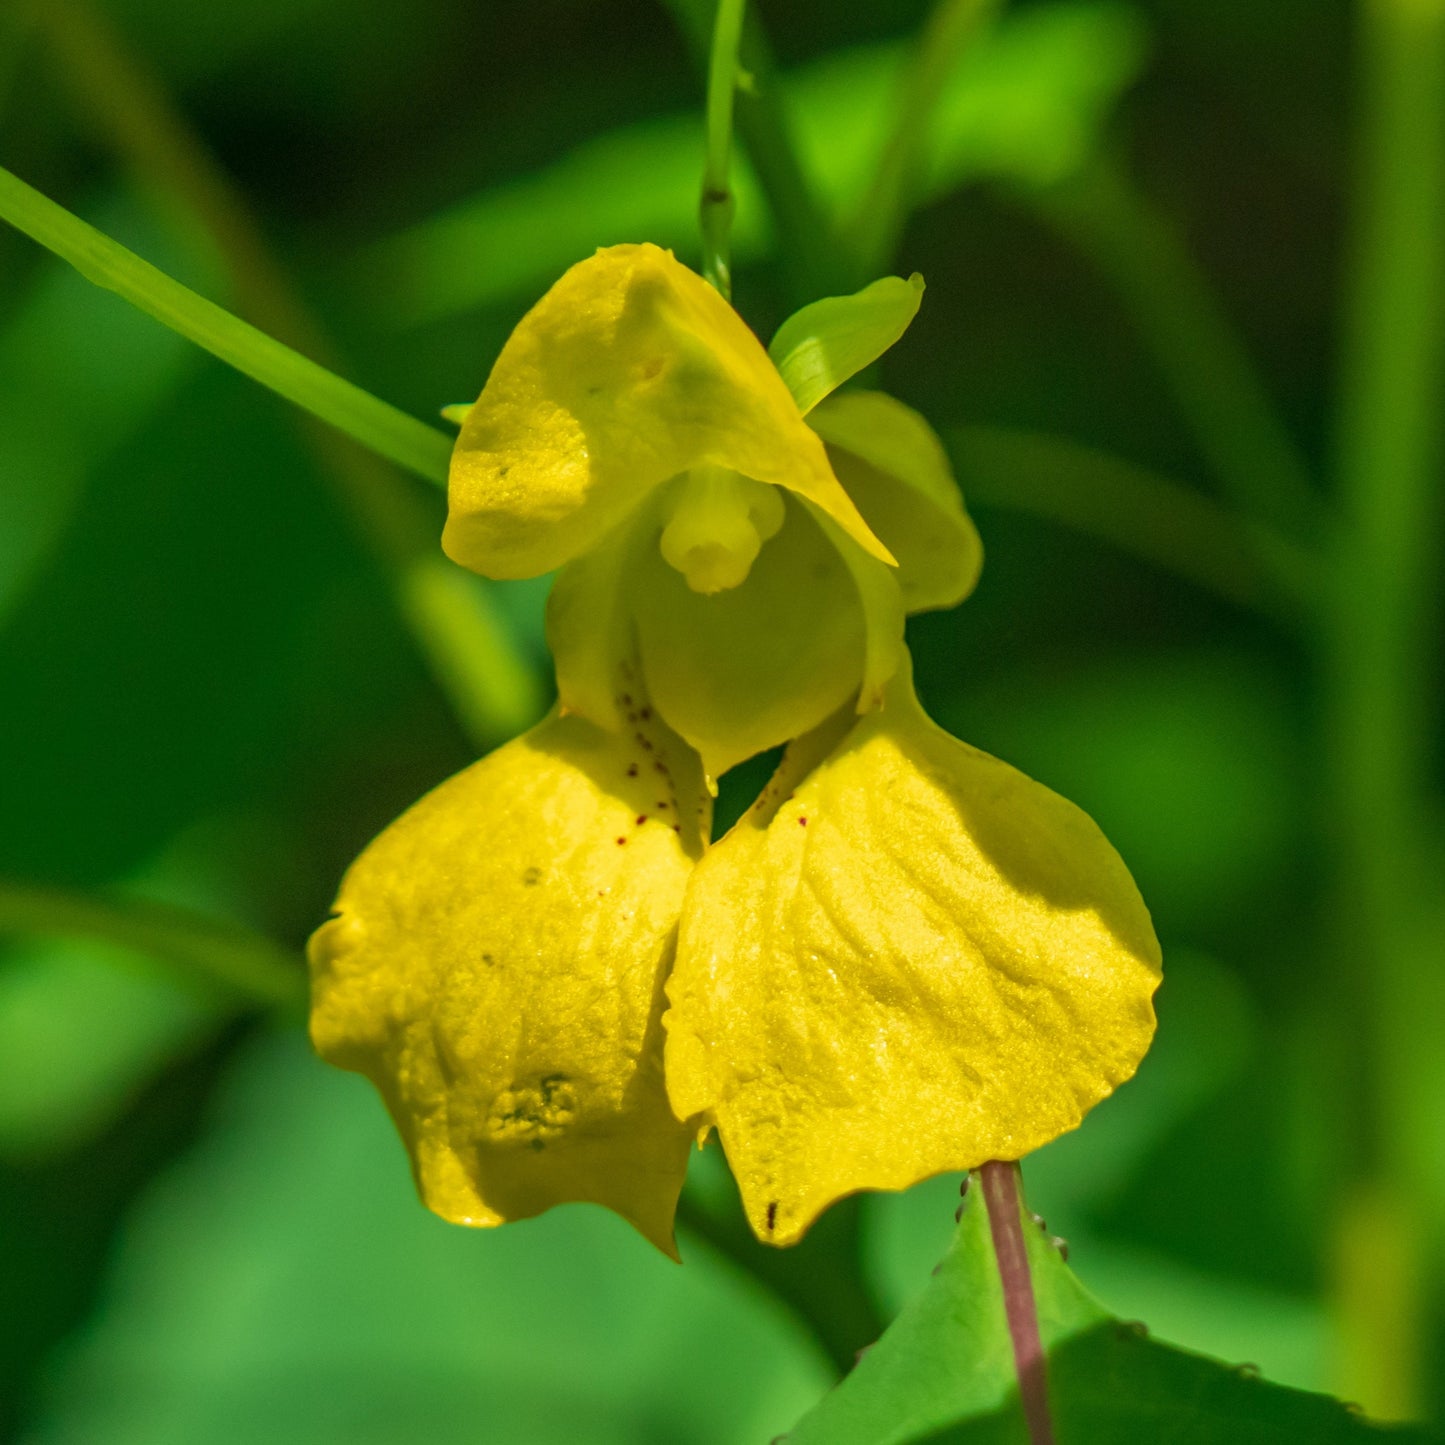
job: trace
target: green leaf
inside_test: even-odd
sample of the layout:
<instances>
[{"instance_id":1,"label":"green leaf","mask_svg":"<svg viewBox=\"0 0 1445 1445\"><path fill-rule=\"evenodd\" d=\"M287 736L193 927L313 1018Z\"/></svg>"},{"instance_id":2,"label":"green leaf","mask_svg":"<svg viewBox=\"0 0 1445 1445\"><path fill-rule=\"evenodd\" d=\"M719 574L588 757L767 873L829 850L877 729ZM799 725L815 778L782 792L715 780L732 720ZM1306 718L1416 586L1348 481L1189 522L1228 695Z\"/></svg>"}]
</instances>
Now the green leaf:
<instances>
[{"instance_id":1,"label":"green leaf","mask_svg":"<svg viewBox=\"0 0 1445 1445\"><path fill-rule=\"evenodd\" d=\"M194 1045L222 1014L213 1001L180 989L143 954L97 942L39 941L0 953L0 1157L32 1162L90 1142L119 1116L143 1084L171 1060Z\"/></svg>"},{"instance_id":2,"label":"green leaf","mask_svg":"<svg viewBox=\"0 0 1445 1445\"><path fill-rule=\"evenodd\" d=\"M1056 1438L1063 1445L1104 1445L1167 1440L1172 1445L1363 1445L1372 1439L1425 1443L1424 1432L1376 1427L1338 1401L1266 1383L1250 1366L1233 1367L1150 1339L1143 1326L1115 1319L1087 1293L1042 1231L1025 1224L1042 1340L1047 1348L1051 1407ZM784 1438L793 1445L1028 1445L986 1210L977 1188L965 1203L953 1244L928 1285L845 1379Z\"/></svg>"},{"instance_id":3,"label":"green leaf","mask_svg":"<svg viewBox=\"0 0 1445 1445\"><path fill-rule=\"evenodd\" d=\"M898 277L883 277L850 296L824 298L800 309L782 323L769 346L769 353L804 415L840 385L881 356L899 340L917 314L925 284L917 272L906 281Z\"/></svg>"}]
</instances>

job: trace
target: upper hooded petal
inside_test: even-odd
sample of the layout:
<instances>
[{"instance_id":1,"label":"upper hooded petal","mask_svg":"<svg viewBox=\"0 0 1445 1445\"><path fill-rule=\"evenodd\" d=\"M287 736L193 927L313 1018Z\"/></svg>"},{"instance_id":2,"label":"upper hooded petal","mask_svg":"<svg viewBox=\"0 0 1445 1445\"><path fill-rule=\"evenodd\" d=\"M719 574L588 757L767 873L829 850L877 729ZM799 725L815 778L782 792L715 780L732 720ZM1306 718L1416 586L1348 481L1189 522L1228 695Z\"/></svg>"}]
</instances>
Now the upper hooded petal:
<instances>
[{"instance_id":1,"label":"upper hooded petal","mask_svg":"<svg viewBox=\"0 0 1445 1445\"><path fill-rule=\"evenodd\" d=\"M1152 1038L1160 956L1147 912L1123 863L1082 811L1005 764L946 735L924 716L902 671L883 707L855 724L813 769L805 743L752 813L710 851L690 880L666 1017L668 1089L677 1112L717 1126L755 1233L776 1244L793 1243L828 1203L860 1189L901 1189L929 1175L1022 1156L1076 1125L1087 1110L1133 1072Z\"/></svg>"},{"instance_id":2,"label":"upper hooded petal","mask_svg":"<svg viewBox=\"0 0 1445 1445\"><path fill-rule=\"evenodd\" d=\"M707 827L696 760L652 719L620 737L579 718L553 717L435 789L380 835L353 864L341 887L336 916L313 936L313 1041L324 1059L368 1075L380 1090L412 1155L420 1192L430 1209L455 1222L486 1226L534 1215L562 1201L589 1200L614 1208L663 1250L672 1253L672 1218L688 1157L689 1135L670 1110L662 1075L662 981L671 962L684 887Z\"/></svg>"},{"instance_id":3,"label":"upper hooded petal","mask_svg":"<svg viewBox=\"0 0 1445 1445\"><path fill-rule=\"evenodd\" d=\"M695 466L712 463L794 491L823 507L866 551L892 562L834 476L820 440L811 430L760 342L718 292L662 249L648 244L610 247L571 268L520 322L501 352L479 400L466 416L453 456L449 484L450 510L442 545L453 559L488 576L521 578L555 568L601 539L654 487Z\"/></svg>"}]
</instances>

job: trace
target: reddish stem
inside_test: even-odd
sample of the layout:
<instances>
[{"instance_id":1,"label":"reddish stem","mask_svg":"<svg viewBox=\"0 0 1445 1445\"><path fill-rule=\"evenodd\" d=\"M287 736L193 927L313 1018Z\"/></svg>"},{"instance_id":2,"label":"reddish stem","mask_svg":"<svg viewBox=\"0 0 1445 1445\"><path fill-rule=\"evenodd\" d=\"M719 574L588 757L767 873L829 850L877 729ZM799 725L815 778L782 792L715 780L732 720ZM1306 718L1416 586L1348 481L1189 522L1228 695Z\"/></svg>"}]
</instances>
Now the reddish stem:
<instances>
[{"instance_id":1,"label":"reddish stem","mask_svg":"<svg viewBox=\"0 0 1445 1445\"><path fill-rule=\"evenodd\" d=\"M1017 1164L992 1160L978 1171L986 1204L1020 1390L1020 1397L1032 1445L1055 1445L1047 1395L1046 1356L1042 1345L1023 1229Z\"/></svg>"}]
</instances>

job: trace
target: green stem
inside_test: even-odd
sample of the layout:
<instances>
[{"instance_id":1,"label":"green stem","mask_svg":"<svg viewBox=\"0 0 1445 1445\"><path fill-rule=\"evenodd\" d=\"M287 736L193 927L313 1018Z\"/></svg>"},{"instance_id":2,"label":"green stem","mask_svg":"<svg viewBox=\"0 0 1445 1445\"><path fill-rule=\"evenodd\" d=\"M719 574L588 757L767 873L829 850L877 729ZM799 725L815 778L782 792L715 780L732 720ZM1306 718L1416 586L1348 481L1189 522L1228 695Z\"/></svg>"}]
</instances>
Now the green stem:
<instances>
[{"instance_id":1,"label":"green stem","mask_svg":"<svg viewBox=\"0 0 1445 1445\"><path fill-rule=\"evenodd\" d=\"M452 444L447 436L337 376L187 288L29 186L7 170L0 168L0 217L66 261L90 281L116 294L233 367L360 442L372 451L433 482L445 483Z\"/></svg>"},{"instance_id":2,"label":"green stem","mask_svg":"<svg viewBox=\"0 0 1445 1445\"><path fill-rule=\"evenodd\" d=\"M294 1008L305 998L304 972L292 955L261 936L184 909L147 901L112 901L58 889L0 880L0 934L12 934L94 939L131 949L175 966L187 977L218 985L266 1007Z\"/></svg>"},{"instance_id":3,"label":"green stem","mask_svg":"<svg viewBox=\"0 0 1445 1445\"><path fill-rule=\"evenodd\" d=\"M969 504L1018 511L1076 530L1195 583L1236 606L1258 611L1294 629L1308 624L1318 603L1320 563L1310 551L1262 524L1245 521L1195 490L1117 457L1065 438L1000 428L974 426L953 430L946 438L959 475L967 480Z\"/></svg>"},{"instance_id":4,"label":"green stem","mask_svg":"<svg viewBox=\"0 0 1445 1445\"><path fill-rule=\"evenodd\" d=\"M818 295L839 293L853 289L854 268L848 264L836 225L803 166L786 113L771 48L754 11L746 13L738 58L746 80L734 99L736 128L745 146L775 228L781 260L799 304ZM710 63L714 12L713 0L664 0L705 73Z\"/></svg>"},{"instance_id":5,"label":"green stem","mask_svg":"<svg viewBox=\"0 0 1445 1445\"><path fill-rule=\"evenodd\" d=\"M1032 202L1069 240L1090 257L1117 292L1154 355L1199 446L1234 506L1290 535L1309 538L1318 534L1320 505L1306 465L1278 415L1245 345L1168 219L1143 196L1119 167L1100 156L1067 181L1030 193Z\"/></svg>"},{"instance_id":6,"label":"green stem","mask_svg":"<svg viewBox=\"0 0 1445 1445\"><path fill-rule=\"evenodd\" d=\"M727 299L731 297L730 236L735 203L730 180L730 168L735 94L738 86L738 56L746 0L719 0L713 32L706 101L706 150L700 213L703 248L703 274Z\"/></svg>"},{"instance_id":7,"label":"green stem","mask_svg":"<svg viewBox=\"0 0 1445 1445\"><path fill-rule=\"evenodd\" d=\"M916 195L916 185L935 111L950 76L964 52L980 34L998 9L999 0L940 0L929 16L910 64L906 68L898 102L897 118L852 228L855 238L853 249L861 266L855 284L862 285L890 266Z\"/></svg>"},{"instance_id":8,"label":"green stem","mask_svg":"<svg viewBox=\"0 0 1445 1445\"><path fill-rule=\"evenodd\" d=\"M1436 1119L1422 1133L1420 1112L1435 1068L1434 1003L1424 995L1442 965L1425 925L1440 893L1427 861L1436 698L1432 694L1439 598L1442 436L1445 371L1445 0L1366 0L1364 5L1361 164L1342 375L1339 527L1334 540L1332 605L1326 615L1324 666L1328 683L1327 750L1336 852L1340 990L1360 1022L1358 1074L1366 1108L1355 1156L1357 1188L1374 1214L1409 1220L1426 1173ZM1344 1390L1378 1413L1404 1415L1420 1403L1420 1376L1364 1317L1345 1319ZM1380 1264L1376 1281L1414 1280L1421 1269L1415 1233L1407 1226L1376 1237L1376 1248L1413 1256ZM1402 1293L1398 1300L1374 1300L1367 1314L1408 1318L1412 1301ZM1405 1330L1418 1357L1421 1321L1415 1316ZM1357 1229L1345 1212L1344 1236Z\"/></svg>"}]
</instances>

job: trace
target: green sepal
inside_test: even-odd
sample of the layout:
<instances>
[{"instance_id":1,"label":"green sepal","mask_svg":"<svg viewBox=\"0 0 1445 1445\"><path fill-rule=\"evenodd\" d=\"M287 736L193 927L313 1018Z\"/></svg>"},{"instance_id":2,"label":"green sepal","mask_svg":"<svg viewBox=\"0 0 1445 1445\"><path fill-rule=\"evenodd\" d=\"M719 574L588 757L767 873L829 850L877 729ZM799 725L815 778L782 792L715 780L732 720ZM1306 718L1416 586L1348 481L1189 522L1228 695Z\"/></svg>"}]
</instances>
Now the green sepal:
<instances>
[{"instance_id":1,"label":"green sepal","mask_svg":"<svg viewBox=\"0 0 1445 1445\"><path fill-rule=\"evenodd\" d=\"M915 272L910 278L884 277L850 296L825 298L801 308L781 324L767 350L804 415L844 382L876 360L900 339L917 313L924 288L923 278Z\"/></svg>"}]
</instances>

